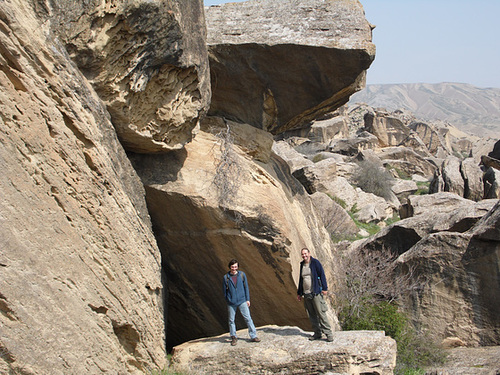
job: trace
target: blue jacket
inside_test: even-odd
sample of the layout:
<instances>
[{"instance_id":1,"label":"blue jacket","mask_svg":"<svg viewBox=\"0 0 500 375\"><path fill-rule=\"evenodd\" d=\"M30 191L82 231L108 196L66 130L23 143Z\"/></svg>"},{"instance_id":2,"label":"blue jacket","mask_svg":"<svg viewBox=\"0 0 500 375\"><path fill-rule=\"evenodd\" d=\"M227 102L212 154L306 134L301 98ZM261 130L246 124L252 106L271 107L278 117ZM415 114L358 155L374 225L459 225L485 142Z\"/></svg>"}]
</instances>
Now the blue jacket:
<instances>
[{"instance_id":1,"label":"blue jacket","mask_svg":"<svg viewBox=\"0 0 500 375\"><path fill-rule=\"evenodd\" d=\"M234 306L238 306L247 301L250 301L249 289L246 276L243 271L238 271L237 277L238 279L235 287L231 276L229 272L224 275L223 280L223 291L226 302L230 305Z\"/></svg>"},{"instance_id":2,"label":"blue jacket","mask_svg":"<svg viewBox=\"0 0 500 375\"><path fill-rule=\"evenodd\" d=\"M321 264L316 258L310 257L310 264L312 284L312 294L316 295L321 293L321 291L328 291L327 283L325 275L324 270ZM302 296L303 294L303 286L302 271L304 264L304 260L300 264L299 282L298 286L297 295Z\"/></svg>"}]
</instances>

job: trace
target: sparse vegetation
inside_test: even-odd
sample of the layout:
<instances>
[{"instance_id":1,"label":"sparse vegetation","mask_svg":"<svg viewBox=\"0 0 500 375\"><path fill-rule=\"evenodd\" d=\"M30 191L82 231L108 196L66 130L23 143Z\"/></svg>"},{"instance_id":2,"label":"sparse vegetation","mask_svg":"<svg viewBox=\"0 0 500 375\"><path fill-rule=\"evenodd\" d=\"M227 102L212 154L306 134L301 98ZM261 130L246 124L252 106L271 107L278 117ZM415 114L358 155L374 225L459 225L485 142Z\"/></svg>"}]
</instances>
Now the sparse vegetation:
<instances>
[{"instance_id":1,"label":"sparse vegetation","mask_svg":"<svg viewBox=\"0 0 500 375\"><path fill-rule=\"evenodd\" d=\"M395 171L398 177L399 178L403 180L411 180L411 176L405 171L399 168L393 167L390 168Z\"/></svg>"},{"instance_id":2,"label":"sparse vegetation","mask_svg":"<svg viewBox=\"0 0 500 375\"><path fill-rule=\"evenodd\" d=\"M424 195L429 193L430 182L417 182L417 185L418 189L415 193L415 195Z\"/></svg>"},{"instance_id":3,"label":"sparse vegetation","mask_svg":"<svg viewBox=\"0 0 500 375\"><path fill-rule=\"evenodd\" d=\"M395 214L391 217L393 218L389 218L384 221L388 226L400 220L400 218L398 214L397 213L393 213Z\"/></svg>"},{"instance_id":4,"label":"sparse vegetation","mask_svg":"<svg viewBox=\"0 0 500 375\"><path fill-rule=\"evenodd\" d=\"M415 329L405 314L398 309L397 302L401 294L418 286L413 280L411 271L404 275L398 274L395 265L395 256L384 250L365 254L360 254L342 258L342 268L345 272L343 281L334 302L341 326L345 330L382 330L397 342L397 362L395 374L402 375L417 374L422 373L422 367L444 362L445 358L444 351L440 349L429 339Z\"/></svg>"},{"instance_id":5,"label":"sparse vegetation","mask_svg":"<svg viewBox=\"0 0 500 375\"><path fill-rule=\"evenodd\" d=\"M345 201L338 197L327 193L328 196L334 201L338 204L344 209L346 209L347 205Z\"/></svg>"},{"instance_id":6,"label":"sparse vegetation","mask_svg":"<svg viewBox=\"0 0 500 375\"><path fill-rule=\"evenodd\" d=\"M315 163L316 163L321 161L325 159L325 156L321 154L316 154L313 158L312 160L314 164Z\"/></svg>"},{"instance_id":7,"label":"sparse vegetation","mask_svg":"<svg viewBox=\"0 0 500 375\"><path fill-rule=\"evenodd\" d=\"M395 180L391 173L374 161L368 160L364 160L358 164L359 167L353 175L353 179L356 185L366 192L385 198L389 197L391 193L391 188L395 181Z\"/></svg>"},{"instance_id":8,"label":"sparse vegetation","mask_svg":"<svg viewBox=\"0 0 500 375\"><path fill-rule=\"evenodd\" d=\"M227 125L225 130L223 130L216 134L220 150L220 156L216 168L216 172L213 179L213 183L217 188L219 203L221 207L226 208L232 202L238 191L240 185L241 165L239 164L237 155L235 149L234 142L229 125Z\"/></svg>"}]
</instances>

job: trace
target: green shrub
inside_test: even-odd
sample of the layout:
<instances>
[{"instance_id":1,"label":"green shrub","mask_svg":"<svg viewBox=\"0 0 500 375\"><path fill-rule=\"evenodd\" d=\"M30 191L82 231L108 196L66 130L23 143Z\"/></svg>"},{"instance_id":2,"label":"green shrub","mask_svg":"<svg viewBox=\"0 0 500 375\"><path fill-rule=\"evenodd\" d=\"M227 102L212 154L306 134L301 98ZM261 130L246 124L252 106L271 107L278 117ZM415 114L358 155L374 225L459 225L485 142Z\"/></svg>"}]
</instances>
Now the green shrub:
<instances>
[{"instance_id":1,"label":"green shrub","mask_svg":"<svg viewBox=\"0 0 500 375\"><path fill-rule=\"evenodd\" d=\"M341 327L345 330L382 330L397 342L397 362L395 370L395 375L407 375L423 373L421 368L444 362L445 358L444 351L434 344L431 339L416 330L409 320L406 314L399 310L396 302L401 294L415 287L415 283L411 278L411 269L406 276L396 272L396 263L397 255L391 255L390 251L383 250L366 253L360 253L341 258L341 269L345 272L343 280L340 284L334 302Z\"/></svg>"},{"instance_id":2,"label":"green shrub","mask_svg":"<svg viewBox=\"0 0 500 375\"><path fill-rule=\"evenodd\" d=\"M418 189L415 193L415 195L424 195L429 193L429 190L430 182L417 182L417 185Z\"/></svg>"},{"instance_id":3,"label":"green shrub","mask_svg":"<svg viewBox=\"0 0 500 375\"><path fill-rule=\"evenodd\" d=\"M334 201L338 204L344 209L346 209L347 205L345 201L340 198L329 193L326 194Z\"/></svg>"}]
</instances>

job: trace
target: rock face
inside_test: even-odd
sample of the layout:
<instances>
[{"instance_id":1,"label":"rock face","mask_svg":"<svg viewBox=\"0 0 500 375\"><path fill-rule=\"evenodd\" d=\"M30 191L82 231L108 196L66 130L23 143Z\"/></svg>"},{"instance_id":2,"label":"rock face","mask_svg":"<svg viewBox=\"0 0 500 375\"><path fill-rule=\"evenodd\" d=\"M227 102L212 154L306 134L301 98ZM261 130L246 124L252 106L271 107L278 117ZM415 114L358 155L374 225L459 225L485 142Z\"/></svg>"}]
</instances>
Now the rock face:
<instances>
[{"instance_id":1,"label":"rock face","mask_svg":"<svg viewBox=\"0 0 500 375\"><path fill-rule=\"evenodd\" d=\"M185 373L208 374L226 374L230 373L251 374L321 374L325 373L346 374L375 374L386 375L393 374L396 357L396 342L379 331L359 331L335 332L333 342L319 341L310 342L307 338L312 334L295 327L263 326L257 329L258 336L263 340L259 343L249 342L243 338L239 340L236 346L230 346L229 335L223 335L185 343L174 348L172 360L174 369ZM245 337L245 332L239 332L239 337Z\"/></svg>"},{"instance_id":2,"label":"rock face","mask_svg":"<svg viewBox=\"0 0 500 375\"><path fill-rule=\"evenodd\" d=\"M1 24L0 33L0 259L0 372L29 374L106 373L142 373L164 367L165 361L162 285L160 274L160 253L153 235L144 197L144 189L118 140L105 108L87 81L75 67L47 23L41 22L32 9L42 13L52 11L42 7L40 2L10 1L0 3Z\"/></svg>"},{"instance_id":3,"label":"rock face","mask_svg":"<svg viewBox=\"0 0 500 375\"><path fill-rule=\"evenodd\" d=\"M474 202L450 193L438 193L412 201L414 216L396 223L384 229L370 239L353 243L351 247L353 252L386 251L400 256L397 260L399 272L410 273L415 285L411 294L404 290L402 306L410 315L415 325L439 342L448 337L457 337L468 346L497 345L500 341L498 334L499 321L498 300L498 284L499 274L498 259L500 252L499 220L500 204L497 200ZM457 199L461 202L460 207L456 203Z\"/></svg>"},{"instance_id":4,"label":"rock face","mask_svg":"<svg viewBox=\"0 0 500 375\"><path fill-rule=\"evenodd\" d=\"M181 151L164 155L133 155L132 160L146 187L147 200L166 272L168 297L167 346L174 346L188 339L220 334L227 331L227 312L222 293L222 275L228 271L227 264L232 257L238 259L241 270L245 271L249 281L253 318L256 325L290 323L306 328L310 327L306 312L296 304L296 290L301 248L306 247L325 264L330 282L336 267L332 254L329 236L315 211L311 200L301 185L291 177L286 164L274 154L267 164L254 162L240 147L233 145L227 153L216 144L223 141L211 134L200 131L194 140ZM221 161L232 166L229 178L218 167Z\"/></svg>"},{"instance_id":5,"label":"rock face","mask_svg":"<svg viewBox=\"0 0 500 375\"><path fill-rule=\"evenodd\" d=\"M246 123L277 134L287 130L301 128L321 115L334 110L347 102L350 95L364 87L366 70L374 59L375 48L371 41L372 26L365 20L362 5L357 1L287 0L283 1L252 0L241 3L232 3L206 8L212 89L211 114Z\"/></svg>"},{"instance_id":6,"label":"rock face","mask_svg":"<svg viewBox=\"0 0 500 375\"><path fill-rule=\"evenodd\" d=\"M210 91L204 12L201 0L182 0L155 2L135 0L124 2L59 2L49 9L42 9L50 19L51 27L58 30L58 36L62 39L69 54L106 104L120 140L126 149L136 152L154 153L180 148L192 139L192 131L208 108Z\"/></svg>"}]
</instances>

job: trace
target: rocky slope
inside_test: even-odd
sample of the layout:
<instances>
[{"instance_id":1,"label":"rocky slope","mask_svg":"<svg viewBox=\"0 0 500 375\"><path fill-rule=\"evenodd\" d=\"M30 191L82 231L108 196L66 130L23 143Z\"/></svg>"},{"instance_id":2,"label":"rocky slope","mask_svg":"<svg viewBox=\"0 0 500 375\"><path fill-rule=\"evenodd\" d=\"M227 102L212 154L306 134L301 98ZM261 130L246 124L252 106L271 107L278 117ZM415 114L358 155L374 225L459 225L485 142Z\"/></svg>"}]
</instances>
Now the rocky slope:
<instances>
[{"instance_id":1,"label":"rocky slope","mask_svg":"<svg viewBox=\"0 0 500 375\"><path fill-rule=\"evenodd\" d=\"M416 83L412 84L401 84L369 85L351 97L349 102L352 106L358 103L365 103L371 106L385 108L389 110L405 109L410 111L420 118L430 121L441 120L449 123L461 130L482 137L488 136L496 138L500 132L500 88L480 88L469 84L459 83L441 83L437 84Z\"/></svg>"},{"instance_id":2,"label":"rocky slope","mask_svg":"<svg viewBox=\"0 0 500 375\"><path fill-rule=\"evenodd\" d=\"M500 342L497 334L499 325L497 304L500 293L496 287L500 272L497 263L499 252L498 220L499 204L497 149L500 141L480 139L472 140L447 126L419 119L407 112L376 109L366 106L360 106L331 114L337 121L329 121L329 129L324 129L325 121L318 121L322 133L312 124L311 129L289 134L280 141L280 147L275 149L289 162L294 174L310 194L324 193L337 201L359 221L377 223L381 230L375 235L350 243L342 242L337 245L338 259L386 258L388 262L394 262L394 281L405 274L411 282L407 284L395 282L389 292L386 285L380 285L381 294L399 295L401 307L408 312L417 327L438 342L457 336L465 346L496 345ZM416 195L419 183L428 182L430 194ZM367 184L360 176L371 175L370 182L385 180L385 184ZM396 212L402 220L387 226L388 219ZM326 219L330 222L343 221L343 216L337 214ZM332 236L342 240L341 233L332 231ZM337 126L344 121L345 126Z\"/></svg>"}]
</instances>

